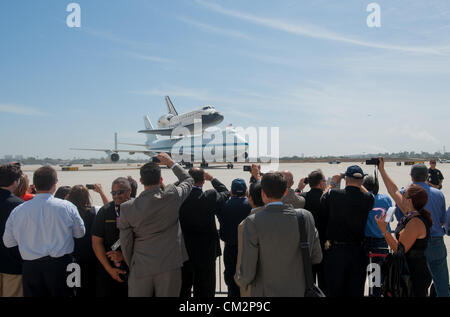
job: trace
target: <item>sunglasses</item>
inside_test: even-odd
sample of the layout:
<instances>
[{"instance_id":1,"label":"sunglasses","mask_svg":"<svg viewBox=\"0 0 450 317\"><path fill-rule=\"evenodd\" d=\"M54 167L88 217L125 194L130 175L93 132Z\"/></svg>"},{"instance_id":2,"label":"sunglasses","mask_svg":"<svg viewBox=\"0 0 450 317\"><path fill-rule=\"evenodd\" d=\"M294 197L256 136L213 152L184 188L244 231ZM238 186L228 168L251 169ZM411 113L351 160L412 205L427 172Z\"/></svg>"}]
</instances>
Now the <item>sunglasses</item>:
<instances>
[{"instance_id":1,"label":"sunglasses","mask_svg":"<svg viewBox=\"0 0 450 317\"><path fill-rule=\"evenodd\" d=\"M121 195L129 191L128 189L125 190L111 191L111 195L113 196L117 195Z\"/></svg>"}]
</instances>

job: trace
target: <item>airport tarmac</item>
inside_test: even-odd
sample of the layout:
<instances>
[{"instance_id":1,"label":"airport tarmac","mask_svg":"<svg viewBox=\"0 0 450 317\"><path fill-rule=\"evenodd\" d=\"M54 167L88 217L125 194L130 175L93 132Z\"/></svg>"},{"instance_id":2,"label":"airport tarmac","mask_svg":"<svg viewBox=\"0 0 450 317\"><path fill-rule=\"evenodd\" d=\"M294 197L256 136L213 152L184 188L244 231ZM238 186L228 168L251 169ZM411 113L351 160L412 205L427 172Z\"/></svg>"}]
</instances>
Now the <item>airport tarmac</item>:
<instances>
[{"instance_id":1,"label":"airport tarmac","mask_svg":"<svg viewBox=\"0 0 450 317\"><path fill-rule=\"evenodd\" d=\"M143 164L137 164L117 163L115 164L105 164L97 165L95 164L91 167L83 167L83 165L72 165L72 167L78 167L79 171L62 171L60 166L55 167L58 173L58 186L66 185L71 186L79 184L90 184L97 183L101 184L107 196L111 189L111 184L114 179L121 176L131 176L139 183L138 194L143 191L143 187L139 182L139 167ZM327 177L344 172L348 166L357 164L361 166L366 174L374 174L374 166L370 166L360 165L361 162L346 162L341 164L315 163L281 163L277 165L262 164L261 171L265 172L276 169L280 170L289 170L294 174L295 187L299 179L308 175L308 173L316 169L321 169ZM243 164L234 164L234 169L227 169L226 165L216 166L213 165L206 170L214 177L218 179L222 182L229 188L233 179L238 178L243 178L248 182L251 173L243 171ZM398 166L393 162L389 162L385 165L388 173L399 188L406 187L412 183L409 174L411 166ZM443 182L443 192L447 200L447 209L449 205L450 193L450 164L438 164L437 167L443 174L445 178ZM221 266L217 265L217 292L226 292L226 286L223 280L223 262L219 261ZM163 182L167 184L177 181L175 175L168 168L163 168L162 171ZM32 172L41 166L29 165L23 167L24 172L30 177L30 182L32 182ZM90 191L92 200L94 205L102 205L101 199L97 193ZM385 187L380 177L380 193L388 194ZM450 237L446 235L444 239L447 247L447 251L450 250ZM204 190L212 188L211 184L207 181ZM450 267L449 257L447 257L447 261ZM304 190L309 191L308 186ZM393 229L397 224L393 224Z\"/></svg>"}]
</instances>

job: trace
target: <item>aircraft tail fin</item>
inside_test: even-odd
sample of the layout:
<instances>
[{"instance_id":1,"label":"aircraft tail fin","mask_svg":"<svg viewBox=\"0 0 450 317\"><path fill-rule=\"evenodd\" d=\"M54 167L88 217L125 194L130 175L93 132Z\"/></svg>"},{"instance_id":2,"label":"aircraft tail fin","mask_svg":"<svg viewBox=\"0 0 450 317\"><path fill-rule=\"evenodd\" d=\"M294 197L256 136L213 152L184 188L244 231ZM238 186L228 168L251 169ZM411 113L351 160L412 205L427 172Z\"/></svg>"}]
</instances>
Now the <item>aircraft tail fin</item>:
<instances>
[{"instance_id":1,"label":"aircraft tail fin","mask_svg":"<svg viewBox=\"0 0 450 317\"><path fill-rule=\"evenodd\" d=\"M169 97L170 96L166 96L165 99L168 110L168 113L177 116L178 114Z\"/></svg>"},{"instance_id":2,"label":"aircraft tail fin","mask_svg":"<svg viewBox=\"0 0 450 317\"><path fill-rule=\"evenodd\" d=\"M154 130L154 128L147 114L145 117L144 115L144 124L146 129L149 130ZM154 134L147 134L147 141L150 142L155 140L158 139L158 136Z\"/></svg>"}]
</instances>

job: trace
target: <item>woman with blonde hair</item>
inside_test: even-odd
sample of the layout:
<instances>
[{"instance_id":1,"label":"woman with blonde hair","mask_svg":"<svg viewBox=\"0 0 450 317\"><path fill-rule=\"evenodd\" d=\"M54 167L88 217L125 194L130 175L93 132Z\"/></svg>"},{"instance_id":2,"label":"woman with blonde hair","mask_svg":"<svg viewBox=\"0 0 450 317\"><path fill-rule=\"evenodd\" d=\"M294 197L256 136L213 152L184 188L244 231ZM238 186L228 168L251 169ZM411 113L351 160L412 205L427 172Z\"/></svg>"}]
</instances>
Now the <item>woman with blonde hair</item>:
<instances>
[{"instance_id":1,"label":"woman with blonde hair","mask_svg":"<svg viewBox=\"0 0 450 317\"><path fill-rule=\"evenodd\" d=\"M25 201L27 201L33 198L34 196L30 191L29 180L27 175L26 174L22 174L19 181L19 185L18 186L14 192L14 195L20 198Z\"/></svg>"}]
</instances>

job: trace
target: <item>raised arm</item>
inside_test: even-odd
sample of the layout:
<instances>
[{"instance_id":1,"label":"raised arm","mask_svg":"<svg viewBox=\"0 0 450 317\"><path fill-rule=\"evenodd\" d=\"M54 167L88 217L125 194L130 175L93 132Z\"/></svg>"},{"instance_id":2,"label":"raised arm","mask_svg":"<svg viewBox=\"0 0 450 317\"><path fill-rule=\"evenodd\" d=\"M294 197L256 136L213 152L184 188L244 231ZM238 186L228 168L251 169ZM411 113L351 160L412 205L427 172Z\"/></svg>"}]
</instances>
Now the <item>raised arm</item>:
<instances>
[{"instance_id":1,"label":"raised arm","mask_svg":"<svg viewBox=\"0 0 450 317\"><path fill-rule=\"evenodd\" d=\"M98 193L100 196L102 200L103 204L104 205L108 204L110 200L106 195L101 185L102 184L94 184L94 191Z\"/></svg>"},{"instance_id":2,"label":"raised arm","mask_svg":"<svg viewBox=\"0 0 450 317\"><path fill-rule=\"evenodd\" d=\"M183 168L173 161L171 157L166 153L159 153L157 157L160 161L160 165L165 165L169 168L171 168L174 173L177 177L179 181L179 185L174 185L182 202L189 196L194 182L193 178L183 169Z\"/></svg>"},{"instance_id":3,"label":"raised arm","mask_svg":"<svg viewBox=\"0 0 450 317\"><path fill-rule=\"evenodd\" d=\"M383 157L379 157L379 163L378 168L388 192L403 213L405 213L406 209L406 208L403 203L402 195L399 190L397 186L389 176L386 171L384 165L384 161Z\"/></svg>"},{"instance_id":4,"label":"raised arm","mask_svg":"<svg viewBox=\"0 0 450 317\"><path fill-rule=\"evenodd\" d=\"M230 196L230 194L226 186L207 172L205 170L205 180L210 181L213 187L216 191L215 203L218 208L220 208L222 204L228 200Z\"/></svg>"}]
</instances>

